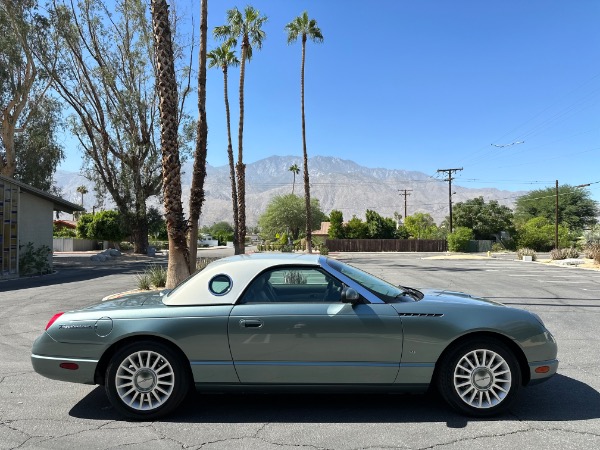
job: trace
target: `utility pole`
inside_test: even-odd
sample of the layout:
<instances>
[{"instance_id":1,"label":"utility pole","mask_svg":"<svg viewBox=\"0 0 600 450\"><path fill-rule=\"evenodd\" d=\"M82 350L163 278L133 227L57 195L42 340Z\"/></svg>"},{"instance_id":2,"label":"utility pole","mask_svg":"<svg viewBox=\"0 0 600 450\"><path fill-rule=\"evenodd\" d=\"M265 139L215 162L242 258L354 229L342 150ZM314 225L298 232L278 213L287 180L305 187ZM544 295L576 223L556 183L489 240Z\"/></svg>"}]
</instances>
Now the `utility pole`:
<instances>
[{"instance_id":1,"label":"utility pole","mask_svg":"<svg viewBox=\"0 0 600 450\"><path fill-rule=\"evenodd\" d=\"M407 192L412 192L412 189L400 189L398 190L401 196L404 196L404 219L406 219L407 215L407 196L412 195Z\"/></svg>"},{"instance_id":2,"label":"utility pole","mask_svg":"<svg viewBox=\"0 0 600 450\"><path fill-rule=\"evenodd\" d=\"M556 180L555 191L556 195L555 206L555 247L558 251L559 247L558 235L559 215L559 189L558 180Z\"/></svg>"},{"instance_id":3,"label":"utility pole","mask_svg":"<svg viewBox=\"0 0 600 450\"><path fill-rule=\"evenodd\" d=\"M454 232L453 231L452 208L452 181L453 179L452 174L463 170L462 166L461 168L445 169L438 169L437 172L441 172L448 173L448 177L444 181L449 181L449 217L450 233Z\"/></svg>"}]
</instances>

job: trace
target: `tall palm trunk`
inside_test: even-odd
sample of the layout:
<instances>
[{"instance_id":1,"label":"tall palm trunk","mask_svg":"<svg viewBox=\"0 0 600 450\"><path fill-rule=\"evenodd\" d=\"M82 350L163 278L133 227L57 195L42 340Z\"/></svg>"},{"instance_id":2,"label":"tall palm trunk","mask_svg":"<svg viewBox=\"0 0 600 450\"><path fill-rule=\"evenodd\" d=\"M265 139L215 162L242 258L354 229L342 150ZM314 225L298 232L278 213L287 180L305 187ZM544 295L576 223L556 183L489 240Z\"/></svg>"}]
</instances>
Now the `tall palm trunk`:
<instances>
[{"instance_id":1,"label":"tall palm trunk","mask_svg":"<svg viewBox=\"0 0 600 450\"><path fill-rule=\"evenodd\" d=\"M312 228L311 223L312 223L310 199L310 187L309 180L308 161L306 140L305 119L304 92L304 78L305 56L305 52L307 36L303 33L302 38L302 52L301 75L301 105L302 127L303 149L304 173L305 200L306 214L306 240L308 253L312 253Z\"/></svg>"},{"instance_id":2,"label":"tall palm trunk","mask_svg":"<svg viewBox=\"0 0 600 450\"><path fill-rule=\"evenodd\" d=\"M190 255L189 262L189 272L194 273L196 269L198 228L198 223L205 198L204 184L206 176L207 136L208 132L206 112L206 78L207 44L207 7L208 0L201 0L201 30L199 54L198 89L198 108L199 116L197 126L196 148L195 152L192 183L190 197L190 225L188 233L188 243Z\"/></svg>"},{"instance_id":3,"label":"tall palm trunk","mask_svg":"<svg viewBox=\"0 0 600 450\"><path fill-rule=\"evenodd\" d=\"M240 69L239 98L240 115L239 119L238 142L238 161L236 165L237 188L238 200L238 246L235 251L236 255L245 253L246 218L245 209L245 165L243 162L243 136L244 114L244 89L245 65L247 54L247 49L249 45L248 38L244 36L242 44L242 51Z\"/></svg>"},{"instance_id":4,"label":"tall palm trunk","mask_svg":"<svg viewBox=\"0 0 600 450\"><path fill-rule=\"evenodd\" d=\"M186 226L181 199L181 183L178 138L178 107L177 90L171 34L168 11L168 6L166 0L151 0L151 7L154 39L157 67L157 87L159 99L162 157L164 203L169 245L169 251L166 288L173 288L189 275L189 256L186 238Z\"/></svg>"},{"instance_id":5,"label":"tall palm trunk","mask_svg":"<svg viewBox=\"0 0 600 450\"><path fill-rule=\"evenodd\" d=\"M237 232L239 227L238 206L238 198L236 184L236 177L231 135L230 110L228 96L228 69L226 64L222 68L224 76L224 97L226 113L227 124L228 146L227 150L230 172L231 192L232 198L233 216L234 224L234 234L233 238L234 250L237 254L239 238Z\"/></svg>"}]
</instances>

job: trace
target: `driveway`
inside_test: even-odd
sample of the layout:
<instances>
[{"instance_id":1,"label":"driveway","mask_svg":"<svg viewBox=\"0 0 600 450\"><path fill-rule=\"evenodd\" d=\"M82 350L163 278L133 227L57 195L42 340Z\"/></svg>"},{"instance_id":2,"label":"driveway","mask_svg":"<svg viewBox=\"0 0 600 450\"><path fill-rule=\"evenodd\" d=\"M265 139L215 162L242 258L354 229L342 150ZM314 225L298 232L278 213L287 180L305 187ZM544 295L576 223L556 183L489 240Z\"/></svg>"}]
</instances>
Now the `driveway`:
<instances>
[{"instance_id":1,"label":"driveway","mask_svg":"<svg viewBox=\"0 0 600 450\"><path fill-rule=\"evenodd\" d=\"M42 378L32 371L29 355L32 342L55 312L87 305L106 295L135 287L135 278L147 261L131 261L116 265L59 265L57 274L46 277L0 282L0 449L118 448L197 449L458 449L505 448L538 449L542 446L573 449L600 448L600 380L597 374L600 357L600 340L597 333L600 308L600 273L573 268L515 261L511 259L457 260L433 259L427 254L380 254L339 254L335 256L391 281L413 286L427 286L466 291L530 310L539 314L558 339L561 364L558 375L546 383L521 390L520 398L507 414L488 420L475 420L457 415L436 395L219 395L193 394L174 417L151 423L123 421L112 409L101 387L70 384Z\"/></svg>"}]
</instances>

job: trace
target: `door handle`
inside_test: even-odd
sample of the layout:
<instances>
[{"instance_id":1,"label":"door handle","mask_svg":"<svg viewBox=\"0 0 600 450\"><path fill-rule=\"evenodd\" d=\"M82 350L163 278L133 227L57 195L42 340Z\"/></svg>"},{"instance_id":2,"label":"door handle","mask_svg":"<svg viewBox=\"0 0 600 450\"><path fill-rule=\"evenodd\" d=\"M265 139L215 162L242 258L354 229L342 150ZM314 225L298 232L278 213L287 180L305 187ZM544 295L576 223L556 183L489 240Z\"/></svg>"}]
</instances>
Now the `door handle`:
<instances>
[{"instance_id":1,"label":"door handle","mask_svg":"<svg viewBox=\"0 0 600 450\"><path fill-rule=\"evenodd\" d=\"M256 319L242 319L239 321L240 327L245 328L260 328L264 325L263 321Z\"/></svg>"}]
</instances>

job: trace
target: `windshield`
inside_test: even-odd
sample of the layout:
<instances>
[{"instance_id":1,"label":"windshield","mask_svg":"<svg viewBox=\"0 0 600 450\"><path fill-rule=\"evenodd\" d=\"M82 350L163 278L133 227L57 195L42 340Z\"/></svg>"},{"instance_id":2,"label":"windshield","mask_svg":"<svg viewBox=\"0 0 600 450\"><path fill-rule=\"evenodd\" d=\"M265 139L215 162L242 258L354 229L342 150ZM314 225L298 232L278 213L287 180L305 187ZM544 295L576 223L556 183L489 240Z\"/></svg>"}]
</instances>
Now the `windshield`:
<instances>
[{"instance_id":1,"label":"windshield","mask_svg":"<svg viewBox=\"0 0 600 450\"><path fill-rule=\"evenodd\" d=\"M409 296L407 300L413 299L418 300L417 296L413 296L410 290L395 286L385 281L359 269L339 261L328 258L327 261L332 268L348 277L361 285L384 301L388 302L407 301L405 296Z\"/></svg>"}]
</instances>

